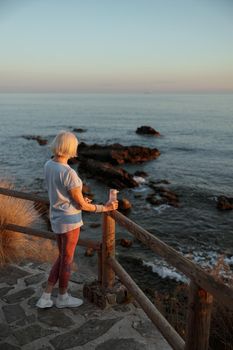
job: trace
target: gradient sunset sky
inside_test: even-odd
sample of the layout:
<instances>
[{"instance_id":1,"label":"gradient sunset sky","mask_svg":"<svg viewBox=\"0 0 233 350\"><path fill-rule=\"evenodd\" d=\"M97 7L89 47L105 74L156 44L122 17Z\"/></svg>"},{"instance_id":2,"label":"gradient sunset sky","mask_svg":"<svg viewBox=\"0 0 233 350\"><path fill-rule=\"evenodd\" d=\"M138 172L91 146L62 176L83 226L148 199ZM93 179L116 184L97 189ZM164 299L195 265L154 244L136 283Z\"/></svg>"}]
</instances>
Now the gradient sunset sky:
<instances>
[{"instance_id":1,"label":"gradient sunset sky","mask_svg":"<svg viewBox=\"0 0 233 350\"><path fill-rule=\"evenodd\" d=\"M0 0L0 92L213 92L233 92L233 0Z\"/></svg>"}]
</instances>

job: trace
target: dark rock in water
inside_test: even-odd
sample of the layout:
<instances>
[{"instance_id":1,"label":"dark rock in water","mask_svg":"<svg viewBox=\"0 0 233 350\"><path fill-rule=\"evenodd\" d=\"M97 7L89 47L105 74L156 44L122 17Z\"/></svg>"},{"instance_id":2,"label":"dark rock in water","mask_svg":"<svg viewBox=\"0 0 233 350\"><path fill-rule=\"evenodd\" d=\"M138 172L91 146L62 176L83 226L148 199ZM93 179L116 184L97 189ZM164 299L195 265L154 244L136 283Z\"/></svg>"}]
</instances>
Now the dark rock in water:
<instances>
[{"instance_id":1,"label":"dark rock in water","mask_svg":"<svg viewBox=\"0 0 233 350\"><path fill-rule=\"evenodd\" d=\"M35 140L37 141L39 145L46 145L48 142L48 140L44 139L40 136L29 135L27 136L28 135L22 137L28 140Z\"/></svg>"},{"instance_id":2,"label":"dark rock in water","mask_svg":"<svg viewBox=\"0 0 233 350\"><path fill-rule=\"evenodd\" d=\"M153 205L157 205L157 206L165 204L170 205L176 207L180 207L178 195L174 192L170 190L166 189L162 187L153 187L155 193L149 194L146 199L149 202Z\"/></svg>"},{"instance_id":3,"label":"dark rock in water","mask_svg":"<svg viewBox=\"0 0 233 350\"><path fill-rule=\"evenodd\" d=\"M123 146L120 144L115 144L103 146L96 144L92 145L88 145L82 142L78 148L79 157L81 161L84 159L92 159L113 164L136 163L140 163L154 159L160 156L160 152L158 149L139 146Z\"/></svg>"},{"instance_id":4,"label":"dark rock in water","mask_svg":"<svg viewBox=\"0 0 233 350\"><path fill-rule=\"evenodd\" d=\"M218 199L217 204L217 208L221 210L232 210L233 208L233 198L228 197L224 196L219 196Z\"/></svg>"},{"instance_id":5,"label":"dark rock in water","mask_svg":"<svg viewBox=\"0 0 233 350\"><path fill-rule=\"evenodd\" d=\"M121 200L120 198L118 205L118 209L119 211L123 211L131 209L132 205L128 199L124 198L122 198Z\"/></svg>"},{"instance_id":6,"label":"dark rock in water","mask_svg":"<svg viewBox=\"0 0 233 350\"><path fill-rule=\"evenodd\" d=\"M142 171L136 171L134 175L134 176L143 177L143 178L148 176L148 174L146 172Z\"/></svg>"},{"instance_id":7,"label":"dark rock in water","mask_svg":"<svg viewBox=\"0 0 233 350\"><path fill-rule=\"evenodd\" d=\"M84 255L88 257L92 257L95 253L95 250L94 249L89 247L90 248L87 248Z\"/></svg>"},{"instance_id":8,"label":"dark rock in water","mask_svg":"<svg viewBox=\"0 0 233 350\"><path fill-rule=\"evenodd\" d=\"M152 135L156 136L160 136L160 133L151 127L149 126L142 126L138 128L137 127L136 133L141 134Z\"/></svg>"},{"instance_id":9,"label":"dark rock in water","mask_svg":"<svg viewBox=\"0 0 233 350\"><path fill-rule=\"evenodd\" d=\"M80 133L88 131L86 130L88 129L78 128L73 128L73 132L77 132Z\"/></svg>"},{"instance_id":10,"label":"dark rock in water","mask_svg":"<svg viewBox=\"0 0 233 350\"><path fill-rule=\"evenodd\" d=\"M132 246L133 242L133 241L128 239L122 238L118 240L117 239L117 243L123 247L124 247L128 248Z\"/></svg>"},{"instance_id":11,"label":"dark rock in water","mask_svg":"<svg viewBox=\"0 0 233 350\"><path fill-rule=\"evenodd\" d=\"M132 178L134 177L122 168L116 168L111 165L112 164L96 161L92 159L86 159L81 162L79 166L79 171L92 176L97 179L108 185L109 187L118 189L129 188L137 187L138 186L137 182Z\"/></svg>"},{"instance_id":12,"label":"dark rock in water","mask_svg":"<svg viewBox=\"0 0 233 350\"><path fill-rule=\"evenodd\" d=\"M35 140L40 144L38 145L45 145L49 142L45 139L43 139L39 137Z\"/></svg>"}]
</instances>

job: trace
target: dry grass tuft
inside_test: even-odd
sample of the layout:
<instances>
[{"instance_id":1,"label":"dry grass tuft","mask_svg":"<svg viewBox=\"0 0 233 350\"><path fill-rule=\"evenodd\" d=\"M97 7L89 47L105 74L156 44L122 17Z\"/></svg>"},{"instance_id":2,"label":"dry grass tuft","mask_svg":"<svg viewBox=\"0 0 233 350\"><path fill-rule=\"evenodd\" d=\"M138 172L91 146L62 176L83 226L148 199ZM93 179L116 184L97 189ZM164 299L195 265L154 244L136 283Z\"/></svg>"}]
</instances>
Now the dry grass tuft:
<instances>
[{"instance_id":1,"label":"dry grass tuft","mask_svg":"<svg viewBox=\"0 0 233 350\"><path fill-rule=\"evenodd\" d=\"M4 225L9 223L27 227L31 225L36 220L39 218L39 213L35 210L33 202L3 195L0 195L0 266L10 263L18 263L23 260L27 260L52 261L57 254L57 249L51 241L11 231L5 229ZM0 187L11 189L13 186L5 181L0 181Z\"/></svg>"}]
</instances>

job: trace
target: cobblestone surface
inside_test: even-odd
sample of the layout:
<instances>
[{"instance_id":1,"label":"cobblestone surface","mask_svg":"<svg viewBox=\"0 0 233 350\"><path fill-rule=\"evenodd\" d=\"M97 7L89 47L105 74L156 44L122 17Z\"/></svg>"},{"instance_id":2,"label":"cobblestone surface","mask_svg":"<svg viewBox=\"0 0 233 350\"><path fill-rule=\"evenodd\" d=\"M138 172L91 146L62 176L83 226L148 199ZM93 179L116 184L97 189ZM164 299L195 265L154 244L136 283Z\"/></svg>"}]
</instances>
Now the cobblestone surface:
<instances>
[{"instance_id":1,"label":"cobblestone surface","mask_svg":"<svg viewBox=\"0 0 233 350\"><path fill-rule=\"evenodd\" d=\"M134 340L135 339L129 338L127 339L111 339L97 346L96 350L110 350L108 349L115 350L146 350L146 346L144 344Z\"/></svg>"},{"instance_id":2,"label":"cobblestone surface","mask_svg":"<svg viewBox=\"0 0 233 350\"><path fill-rule=\"evenodd\" d=\"M16 305L4 305L2 308L7 322L10 323L14 322L15 321L24 319L26 316L26 315L23 308L18 304L14 304Z\"/></svg>"},{"instance_id":3,"label":"cobblestone surface","mask_svg":"<svg viewBox=\"0 0 233 350\"><path fill-rule=\"evenodd\" d=\"M41 294L46 281L49 266L45 264L29 263L18 266L11 265L0 270L0 350L66 350L70 349L85 350L161 350L171 350L169 346L141 309L133 304L122 304L103 310L85 300L83 305L74 309L58 309L54 306L49 309L38 309L35 305ZM82 297L83 282L94 280L95 276L91 270L82 267L80 273L76 273L72 278L70 284L70 291L73 296ZM57 294L57 288L53 293L53 299Z\"/></svg>"}]
</instances>

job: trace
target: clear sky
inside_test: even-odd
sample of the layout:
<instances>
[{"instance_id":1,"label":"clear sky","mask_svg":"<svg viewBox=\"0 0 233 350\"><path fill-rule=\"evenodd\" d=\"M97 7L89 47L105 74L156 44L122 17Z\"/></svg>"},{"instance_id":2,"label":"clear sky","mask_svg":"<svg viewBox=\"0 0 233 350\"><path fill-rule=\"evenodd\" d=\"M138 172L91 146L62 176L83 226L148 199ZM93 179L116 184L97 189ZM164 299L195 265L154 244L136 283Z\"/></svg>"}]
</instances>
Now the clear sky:
<instances>
[{"instance_id":1,"label":"clear sky","mask_svg":"<svg viewBox=\"0 0 233 350\"><path fill-rule=\"evenodd\" d=\"M233 91L233 0L0 0L0 92L145 92L174 92Z\"/></svg>"}]
</instances>

